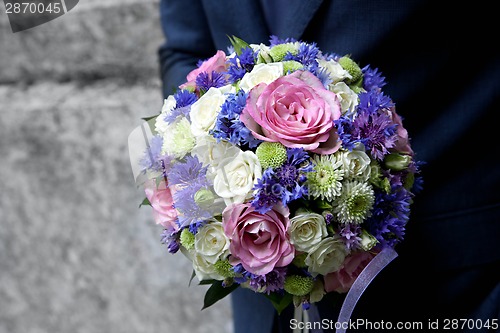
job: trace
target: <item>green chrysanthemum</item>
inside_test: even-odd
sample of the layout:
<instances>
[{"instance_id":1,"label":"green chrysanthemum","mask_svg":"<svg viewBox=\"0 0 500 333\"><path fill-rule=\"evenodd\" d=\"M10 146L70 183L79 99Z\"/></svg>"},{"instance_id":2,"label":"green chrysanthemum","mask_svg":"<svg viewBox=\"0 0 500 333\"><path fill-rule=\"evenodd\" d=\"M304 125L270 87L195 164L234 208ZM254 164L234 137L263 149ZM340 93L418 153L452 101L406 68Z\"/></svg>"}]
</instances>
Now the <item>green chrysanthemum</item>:
<instances>
[{"instance_id":1,"label":"green chrysanthemum","mask_svg":"<svg viewBox=\"0 0 500 333\"><path fill-rule=\"evenodd\" d=\"M284 74L286 74L294 72L297 70L302 69L304 66L299 62L292 60L287 60L289 61L284 61L282 62L283 66L283 70Z\"/></svg>"},{"instance_id":2,"label":"green chrysanthemum","mask_svg":"<svg viewBox=\"0 0 500 333\"><path fill-rule=\"evenodd\" d=\"M292 275L287 277L286 278L284 284L285 291L292 295L297 296L304 296L310 293L313 288L314 284L313 278L296 275Z\"/></svg>"},{"instance_id":3,"label":"green chrysanthemum","mask_svg":"<svg viewBox=\"0 0 500 333\"><path fill-rule=\"evenodd\" d=\"M217 274L218 274L226 278L234 277L235 273L232 266L227 259L225 260L219 260L214 264L214 268Z\"/></svg>"},{"instance_id":4,"label":"green chrysanthemum","mask_svg":"<svg viewBox=\"0 0 500 333\"><path fill-rule=\"evenodd\" d=\"M286 54L290 52L291 54L295 55L298 53L298 49L296 44L292 43L285 43L283 44L279 44L275 46L274 46L270 49L269 54L275 63L283 60Z\"/></svg>"},{"instance_id":5,"label":"green chrysanthemum","mask_svg":"<svg viewBox=\"0 0 500 333\"><path fill-rule=\"evenodd\" d=\"M342 187L342 180L344 175L344 171L342 168L342 161L334 154L330 155L315 155L312 160L313 167L313 171L308 173L307 178L307 182L309 194L316 198L326 199L331 202L336 196L340 195Z\"/></svg>"},{"instance_id":6,"label":"green chrysanthemum","mask_svg":"<svg viewBox=\"0 0 500 333\"><path fill-rule=\"evenodd\" d=\"M272 168L276 168L282 166L287 159L287 152L285 146L278 142L263 142L256 148L256 154L263 169Z\"/></svg>"},{"instance_id":7,"label":"green chrysanthemum","mask_svg":"<svg viewBox=\"0 0 500 333\"><path fill-rule=\"evenodd\" d=\"M358 64L349 57L348 56L344 56L339 59L339 64L353 77L350 79L346 80L346 83L350 85L352 84L356 86L360 85L360 83L362 79L362 71Z\"/></svg>"},{"instance_id":8,"label":"green chrysanthemum","mask_svg":"<svg viewBox=\"0 0 500 333\"><path fill-rule=\"evenodd\" d=\"M333 212L336 216L338 221L341 223L350 223L359 224L363 222L366 218L370 216L371 210L373 206L375 198L373 189L368 183L356 181L348 181L343 184L340 196L336 198L333 204Z\"/></svg>"},{"instance_id":9,"label":"green chrysanthemum","mask_svg":"<svg viewBox=\"0 0 500 333\"><path fill-rule=\"evenodd\" d=\"M182 246L188 250L192 249L194 247L195 237L187 228L184 228L181 232L180 237L180 241Z\"/></svg>"}]
</instances>

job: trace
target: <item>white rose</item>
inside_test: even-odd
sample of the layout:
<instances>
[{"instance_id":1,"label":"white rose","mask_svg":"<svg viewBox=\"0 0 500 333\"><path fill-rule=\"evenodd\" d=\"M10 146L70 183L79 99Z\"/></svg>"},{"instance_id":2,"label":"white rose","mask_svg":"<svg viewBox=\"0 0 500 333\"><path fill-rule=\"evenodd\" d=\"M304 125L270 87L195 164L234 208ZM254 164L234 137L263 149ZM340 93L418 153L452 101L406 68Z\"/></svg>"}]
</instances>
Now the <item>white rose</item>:
<instances>
[{"instance_id":1,"label":"white rose","mask_svg":"<svg viewBox=\"0 0 500 333\"><path fill-rule=\"evenodd\" d=\"M237 156L224 159L218 167L214 180L214 190L216 194L223 198L227 206L231 203L243 203L250 195L254 186L262 175L262 171L260 163L255 153L248 151L240 151Z\"/></svg>"},{"instance_id":2,"label":"white rose","mask_svg":"<svg viewBox=\"0 0 500 333\"><path fill-rule=\"evenodd\" d=\"M190 251L190 259L192 260L193 268L198 279L200 281L213 279L218 280L224 280L224 276L217 273L213 264L206 260L204 256L199 253L195 251Z\"/></svg>"},{"instance_id":3,"label":"white rose","mask_svg":"<svg viewBox=\"0 0 500 333\"><path fill-rule=\"evenodd\" d=\"M265 64L264 63L255 65L251 72L245 74L241 80L239 87L245 91L245 92L249 92L253 87L261 83L269 84L283 75L283 64L280 62Z\"/></svg>"},{"instance_id":4,"label":"white rose","mask_svg":"<svg viewBox=\"0 0 500 333\"><path fill-rule=\"evenodd\" d=\"M175 96L171 95L167 97L169 98L164 99L164 101L161 112L157 117L155 123L155 129L162 137L168 130L168 128L169 124L164 120L166 116L168 116L176 106L176 102L174 97Z\"/></svg>"},{"instance_id":5,"label":"white rose","mask_svg":"<svg viewBox=\"0 0 500 333\"><path fill-rule=\"evenodd\" d=\"M195 145L196 141L191 131L191 125L186 117L181 117L176 119L173 123L166 127L165 133L163 135L163 140L162 153L167 154L173 156L177 158L181 158L191 151Z\"/></svg>"},{"instance_id":6,"label":"white rose","mask_svg":"<svg viewBox=\"0 0 500 333\"><path fill-rule=\"evenodd\" d=\"M221 89L212 87L194 103L191 105L190 114L192 135L199 136L207 135L211 129L215 126L215 122L220 111L222 105L225 101L227 96L223 92Z\"/></svg>"},{"instance_id":7,"label":"white rose","mask_svg":"<svg viewBox=\"0 0 500 333\"><path fill-rule=\"evenodd\" d=\"M319 66L321 69L325 69L329 73L329 77L332 81L332 83L336 83L344 80L352 78L352 76L336 61L332 59L328 60L323 59L319 59L318 62Z\"/></svg>"},{"instance_id":8,"label":"white rose","mask_svg":"<svg viewBox=\"0 0 500 333\"><path fill-rule=\"evenodd\" d=\"M217 221L207 224L199 229L195 236L194 249L200 255L209 263L214 264L220 259L225 259L229 254L229 240L225 234L223 229L222 222Z\"/></svg>"},{"instance_id":9,"label":"white rose","mask_svg":"<svg viewBox=\"0 0 500 333\"><path fill-rule=\"evenodd\" d=\"M307 252L324 238L328 235L325 220L323 216L319 214L310 212L303 212L293 217L290 221L291 225L288 231L290 237L290 241L298 251Z\"/></svg>"},{"instance_id":10,"label":"white rose","mask_svg":"<svg viewBox=\"0 0 500 333\"><path fill-rule=\"evenodd\" d=\"M218 142L214 137L210 135L196 137L196 146L192 149L191 154L198 157L199 161L204 165L208 166L207 175L206 174L207 179L211 180L215 177L215 173L221 161L227 158L233 158L240 153L240 149L231 143L222 140Z\"/></svg>"},{"instance_id":11,"label":"white rose","mask_svg":"<svg viewBox=\"0 0 500 333\"><path fill-rule=\"evenodd\" d=\"M341 153L341 160L343 164L344 174L344 178L351 179L358 179L364 181L368 180L370 178L371 170L370 164L371 162L370 158L365 152L361 150L354 149L351 151L346 151Z\"/></svg>"},{"instance_id":12,"label":"white rose","mask_svg":"<svg viewBox=\"0 0 500 333\"><path fill-rule=\"evenodd\" d=\"M342 114L349 112L354 112L356 107L359 103L358 95L351 89L350 89L348 85L343 82L339 82L329 86L329 90L335 93L339 99Z\"/></svg>"},{"instance_id":13,"label":"white rose","mask_svg":"<svg viewBox=\"0 0 500 333\"><path fill-rule=\"evenodd\" d=\"M305 260L305 263L308 267L308 271L313 275L321 274L325 275L331 272L336 271L340 268L346 256L346 252L345 245L339 240L333 237L327 237L311 249Z\"/></svg>"}]
</instances>

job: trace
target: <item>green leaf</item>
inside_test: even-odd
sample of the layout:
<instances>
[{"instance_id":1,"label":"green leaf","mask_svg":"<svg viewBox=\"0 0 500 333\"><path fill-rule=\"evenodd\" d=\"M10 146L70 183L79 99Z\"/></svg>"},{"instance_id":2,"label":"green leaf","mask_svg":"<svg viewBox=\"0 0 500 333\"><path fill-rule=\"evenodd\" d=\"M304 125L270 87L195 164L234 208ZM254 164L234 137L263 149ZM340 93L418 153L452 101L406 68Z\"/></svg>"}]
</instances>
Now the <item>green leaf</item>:
<instances>
[{"instance_id":1,"label":"green leaf","mask_svg":"<svg viewBox=\"0 0 500 333\"><path fill-rule=\"evenodd\" d=\"M231 43L234 48L234 50L237 55L241 55L243 49L249 47L249 44L244 41L241 39L233 35L234 36L228 36L229 39Z\"/></svg>"},{"instance_id":2,"label":"green leaf","mask_svg":"<svg viewBox=\"0 0 500 333\"><path fill-rule=\"evenodd\" d=\"M196 275L195 271L193 270L191 277L189 281L188 286L190 286L193 279Z\"/></svg>"},{"instance_id":3,"label":"green leaf","mask_svg":"<svg viewBox=\"0 0 500 333\"><path fill-rule=\"evenodd\" d=\"M158 115L153 115L155 116L151 116L142 118L141 119L147 122L148 121L156 118Z\"/></svg>"},{"instance_id":4,"label":"green leaf","mask_svg":"<svg viewBox=\"0 0 500 333\"><path fill-rule=\"evenodd\" d=\"M285 292L284 295L283 295L276 293L264 294L272 303L279 315L286 307L287 307L291 304L293 300L293 296L290 294Z\"/></svg>"},{"instance_id":5,"label":"green leaf","mask_svg":"<svg viewBox=\"0 0 500 333\"><path fill-rule=\"evenodd\" d=\"M215 281L207 291L204 298L204 304L202 310L207 308L228 295L237 288L239 287L239 284L235 283L230 286L225 287L222 285L222 281Z\"/></svg>"},{"instance_id":6,"label":"green leaf","mask_svg":"<svg viewBox=\"0 0 500 333\"><path fill-rule=\"evenodd\" d=\"M149 200L147 199L149 198L144 198L144 199L139 206L139 208L142 206L146 205L151 206L151 204Z\"/></svg>"}]
</instances>

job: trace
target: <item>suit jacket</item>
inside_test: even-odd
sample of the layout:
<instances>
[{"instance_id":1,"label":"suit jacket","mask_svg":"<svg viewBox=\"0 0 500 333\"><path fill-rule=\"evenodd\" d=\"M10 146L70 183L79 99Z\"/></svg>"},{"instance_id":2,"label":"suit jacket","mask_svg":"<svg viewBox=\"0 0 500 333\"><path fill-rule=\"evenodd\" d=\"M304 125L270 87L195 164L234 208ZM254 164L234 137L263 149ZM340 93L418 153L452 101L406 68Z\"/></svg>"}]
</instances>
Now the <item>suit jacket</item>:
<instances>
[{"instance_id":1,"label":"suit jacket","mask_svg":"<svg viewBox=\"0 0 500 333\"><path fill-rule=\"evenodd\" d=\"M404 242L398 246L399 257L376 278L362 297L354 314L363 318L394 319L405 317L425 320L437 317L459 318L499 316L500 262L500 160L496 121L500 107L500 59L496 44L489 36L498 30L493 13L486 4L474 3L474 5L440 9L432 1L356 0L288 0L285 11L276 17L284 22L278 37L315 42L322 51L350 55L362 66L368 64L379 69L385 75L387 84L384 88L394 101L412 140L417 159L427 162L422 169L424 189L415 199ZM195 67L199 59L211 57L218 50L226 51L229 44L228 35L235 35L250 43L268 43L271 34L259 1L245 0L162 0L161 5L161 20L166 40L159 50L160 67L165 96L170 95L177 86L185 81L186 74ZM423 309L413 309L418 299L427 304ZM480 42L475 36L485 36L486 42Z\"/></svg>"}]
</instances>

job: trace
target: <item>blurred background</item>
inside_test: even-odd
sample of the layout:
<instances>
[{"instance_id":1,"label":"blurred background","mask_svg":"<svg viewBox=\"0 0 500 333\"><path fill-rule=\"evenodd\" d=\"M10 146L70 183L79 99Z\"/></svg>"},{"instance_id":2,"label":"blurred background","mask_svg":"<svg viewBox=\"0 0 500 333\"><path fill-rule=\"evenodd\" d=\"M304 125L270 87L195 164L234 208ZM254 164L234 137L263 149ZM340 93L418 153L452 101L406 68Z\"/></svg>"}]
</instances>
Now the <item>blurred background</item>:
<instances>
[{"instance_id":1,"label":"blurred background","mask_svg":"<svg viewBox=\"0 0 500 333\"><path fill-rule=\"evenodd\" d=\"M187 259L180 254L170 255L160 241L161 227L154 224L149 207L138 207L145 195L134 183L128 155L127 139L130 132L141 123L140 118L158 114L162 101L158 70L157 49L163 40L159 24L158 0L84 0L68 13L52 21L25 31L12 33L4 6L0 7L0 333L57 333L208 332L232 332L229 297L201 312L206 286L188 285L192 270Z\"/></svg>"}]
</instances>

